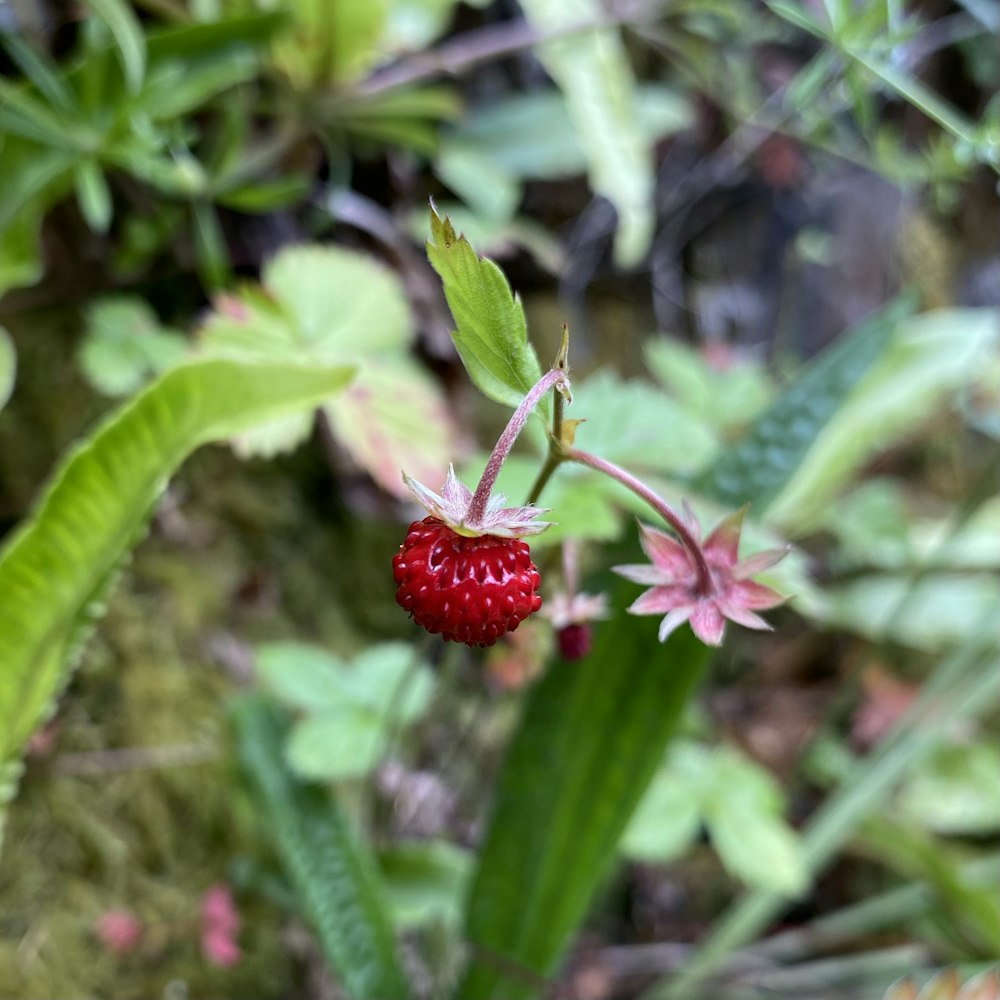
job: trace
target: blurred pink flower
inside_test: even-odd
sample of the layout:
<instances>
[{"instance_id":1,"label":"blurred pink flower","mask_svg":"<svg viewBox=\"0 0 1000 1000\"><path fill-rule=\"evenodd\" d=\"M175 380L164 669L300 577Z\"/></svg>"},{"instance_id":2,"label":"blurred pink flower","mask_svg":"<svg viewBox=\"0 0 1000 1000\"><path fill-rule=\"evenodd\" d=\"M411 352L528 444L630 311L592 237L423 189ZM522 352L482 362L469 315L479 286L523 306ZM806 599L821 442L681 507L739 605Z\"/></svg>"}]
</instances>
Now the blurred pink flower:
<instances>
[{"instance_id":1,"label":"blurred pink flower","mask_svg":"<svg viewBox=\"0 0 1000 1000\"><path fill-rule=\"evenodd\" d=\"M203 954L211 964L221 967L229 967L238 963L241 957L241 950L236 940L240 927L240 918L229 886L224 883L217 883L207 890L202 899L201 912L202 923L201 932L201 945Z\"/></svg>"},{"instance_id":2,"label":"blurred pink flower","mask_svg":"<svg viewBox=\"0 0 1000 1000\"><path fill-rule=\"evenodd\" d=\"M107 911L101 915L96 924L96 934L107 951L114 954L125 954L132 951L138 945L143 933L143 924L131 911L121 909Z\"/></svg>"},{"instance_id":3,"label":"blurred pink flower","mask_svg":"<svg viewBox=\"0 0 1000 1000\"><path fill-rule=\"evenodd\" d=\"M772 589L750 579L753 575L774 565L788 552L787 548L764 551L743 560L737 558L745 508L728 516L701 542L701 527L689 507L683 520L695 543L700 546L709 577L699 570L699 562L691 551L665 532L640 524L641 544L652 564L616 566L613 571L634 582L652 586L629 607L629 612L638 615L664 615L659 628L659 641L664 642L673 631L687 620L700 641L713 646L722 645L726 618L751 629L767 630L771 627L755 612L776 607L786 599Z\"/></svg>"}]
</instances>

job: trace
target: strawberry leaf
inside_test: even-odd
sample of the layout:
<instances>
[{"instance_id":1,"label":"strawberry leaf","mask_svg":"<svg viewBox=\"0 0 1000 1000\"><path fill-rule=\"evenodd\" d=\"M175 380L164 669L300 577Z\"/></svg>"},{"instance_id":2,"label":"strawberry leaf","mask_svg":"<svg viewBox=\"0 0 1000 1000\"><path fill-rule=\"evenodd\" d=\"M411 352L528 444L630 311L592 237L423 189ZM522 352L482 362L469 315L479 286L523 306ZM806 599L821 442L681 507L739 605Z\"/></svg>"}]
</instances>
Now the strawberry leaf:
<instances>
[{"instance_id":1,"label":"strawberry leaf","mask_svg":"<svg viewBox=\"0 0 1000 1000\"><path fill-rule=\"evenodd\" d=\"M442 219L432 205L430 219L432 238L427 245L428 259L442 280L446 298L456 324L451 336L471 379L486 396L504 405L516 407L542 374L536 355L528 340L526 323L520 299L514 295L502 271L491 260L480 258L465 236L457 234L448 216Z\"/></svg>"}]
</instances>

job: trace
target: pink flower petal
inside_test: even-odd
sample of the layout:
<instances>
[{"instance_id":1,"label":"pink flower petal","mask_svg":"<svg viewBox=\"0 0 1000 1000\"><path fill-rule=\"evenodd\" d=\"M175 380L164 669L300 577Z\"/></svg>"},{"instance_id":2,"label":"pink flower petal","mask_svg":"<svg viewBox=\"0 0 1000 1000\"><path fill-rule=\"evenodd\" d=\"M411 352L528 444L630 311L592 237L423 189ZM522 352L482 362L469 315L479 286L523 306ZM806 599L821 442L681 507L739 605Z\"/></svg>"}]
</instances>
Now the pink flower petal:
<instances>
[{"instance_id":1,"label":"pink flower petal","mask_svg":"<svg viewBox=\"0 0 1000 1000\"><path fill-rule=\"evenodd\" d=\"M737 580L730 583L726 590L724 597L727 605L736 605L753 610L767 610L783 604L787 598L775 591L771 588L751 580Z\"/></svg>"},{"instance_id":2,"label":"pink flower petal","mask_svg":"<svg viewBox=\"0 0 1000 1000\"><path fill-rule=\"evenodd\" d=\"M690 606L691 602L690 596L686 588L678 586L657 586L643 593L628 609L629 613L637 615L661 615L683 605Z\"/></svg>"},{"instance_id":3,"label":"pink flower petal","mask_svg":"<svg viewBox=\"0 0 1000 1000\"><path fill-rule=\"evenodd\" d=\"M774 566L784 558L790 550L790 546L762 551L737 562L732 566L732 574L735 579L746 579Z\"/></svg>"},{"instance_id":4,"label":"pink flower petal","mask_svg":"<svg viewBox=\"0 0 1000 1000\"><path fill-rule=\"evenodd\" d=\"M613 572L633 582L649 586L663 585L673 583L674 579L671 575L656 567L648 564L634 564L612 567Z\"/></svg>"},{"instance_id":5,"label":"pink flower petal","mask_svg":"<svg viewBox=\"0 0 1000 1000\"><path fill-rule=\"evenodd\" d=\"M683 514L682 519L696 540L701 540L701 526L699 520L689 502L685 498L682 501L682 510Z\"/></svg>"},{"instance_id":6,"label":"pink flower petal","mask_svg":"<svg viewBox=\"0 0 1000 1000\"><path fill-rule=\"evenodd\" d=\"M669 636L681 625L689 619L694 609L692 605L674 608L662 619L659 628L659 640L661 643L666 642Z\"/></svg>"},{"instance_id":7,"label":"pink flower petal","mask_svg":"<svg viewBox=\"0 0 1000 1000\"><path fill-rule=\"evenodd\" d=\"M745 504L742 508L723 519L713 530L704 543L704 549L707 560L716 565L731 566L736 563L743 521L748 507Z\"/></svg>"},{"instance_id":8,"label":"pink flower petal","mask_svg":"<svg viewBox=\"0 0 1000 1000\"><path fill-rule=\"evenodd\" d=\"M738 605L732 605L727 603L722 605L722 610L725 616L735 623L751 629L766 631L773 631L772 626L762 618L752 611Z\"/></svg>"},{"instance_id":9,"label":"pink flower petal","mask_svg":"<svg viewBox=\"0 0 1000 1000\"><path fill-rule=\"evenodd\" d=\"M106 911L97 921L96 930L101 943L108 952L115 954L125 954L132 951L139 943L143 933L143 924L130 910L119 909Z\"/></svg>"},{"instance_id":10,"label":"pink flower petal","mask_svg":"<svg viewBox=\"0 0 1000 1000\"><path fill-rule=\"evenodd\" d=\"M692 629L700 640L708 645L717 646L721 645L725 629L725 618L713 601L702 601L691 612L690 621Z\"/></svg>"},{"instance_id":11,"label":"pink flower petal","mask_svg":"<svg viewBox=\"0 0 1000 1000\"><path fill-rule=\"evenodd\" d=\"M640 523L640 541L643 549L653 564L670 574L675 578L683 579L691 575L693 571L689 554L683 546L670 536L663 532Z\"/></svg>"}]
</instances>

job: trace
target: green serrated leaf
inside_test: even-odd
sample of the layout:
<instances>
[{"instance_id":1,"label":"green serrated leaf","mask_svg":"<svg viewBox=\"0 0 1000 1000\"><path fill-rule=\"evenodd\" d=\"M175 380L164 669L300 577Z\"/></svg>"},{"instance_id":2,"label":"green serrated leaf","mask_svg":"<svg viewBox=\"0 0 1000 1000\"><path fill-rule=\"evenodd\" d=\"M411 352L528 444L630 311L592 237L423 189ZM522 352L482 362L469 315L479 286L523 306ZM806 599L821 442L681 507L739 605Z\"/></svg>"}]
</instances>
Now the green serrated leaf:
<instances>
[{"instance_id":1,"label":"green serrated leaf","mask_svg":"<svg viewBox=\"0 0 1000 1000\"><path fill-rule=\"evenodd\" d=\"M302 911L314 929L323 950L336 971L348 996L358 1000L377 998L405 998L409 992L399 964L384 894L374 863L351 833L335 802L324 790L295 780L280 764L287 729L274 709L260 698L243 698L237 703L233 712L241 758L285 870L293 886Z\"/></svg>"},{"instance_id":2,"label":"green serrated leaf","mask_svg":"<svg viewBox=\"0 0 1000 1000\"><path fill-rule=\"evenodd\" d=\"M504 274L492 261L480 258L466 238L456 233L449 219L440 217L432 205L430 218L432 238L426 247L430 262L442 280L446 297L457 327L452 336L460 356L473 382L490 398L507 406L516 407L542 374L536 355L528 341L526 324L520 300L513 294Z\"/></svg>"},{"instance_id":3,"label":"green serrated leaf","mask_svg":"<svg viewBox=\"0 0 1000 1000\"><path fill-rule=\"evenodd\" d=\"M45 718L69 676L77 652L100 608L99 604L126 553L135 544L168 477L192 450L207 442L226 437L262 419L311 405L346 385L351 369L249 364L233 360L205 360L173 369L110 417L82 443L69 452L53 476L33 514L9 538L0 553L0 661L5 666L0 681L0 762L15 761L26 740Z\"/></svg>"},{"instance_id":4,"label":"green serrated leaf","mask_svg":"<svg viewBox=\"0 0 1000 1000\"><path fill-rule=\"evenodd\" d=\"M821 431L836 413L862 376L868 371L886 348L899 322L911 310L907 301L896 301L849 335L837 341L803 371L739 441L726 448L696 484L698 491L733 507L750 502L762 509L772 501L791 480Z\"/></svg>"},{"instance_id":5,"label":"green serrated leaf","mask_svg":"<svg viewBox=\"0 0 1000 1000\"><path fill-rule=\"evenodd\" d=\"M141 88L145 72L147 54L145 36L138 18L130 5L122 0L86 0L92 10L107 26L116 45L128 90L134 94Z\"/></svg>"},{"instance_id":6,"label":"green serrated leaf","mask_svg":"<svg viewBox=\"0 0 1000 1000\"><path fill-rule=\"evenodd\" d=\"M0 411L4 408L13 390L16 378L17 360L15 348L9 334L5 328L0 327Z\"/></svg>"},{"instance_id":7,"label":"green serrated leaf","mask_svg":"<svg viewBox=\"0 0 1000 1000\"><path fill-rule=\"evenodd\" d=\"M707 650L688 632L676 633L665 646L657 644L654 630L637 629L622 616L598 627L594 650L587 659L567 667L554 666L530 692L522 720L508 751L499 781L495 803L471 886L464 935L474 948L474 958L456 994L466 1000L511 1000L538 995L587 909L594 892L616 857L616 845L662 758L665 747L707 659Z\"/></svg>"}]
</instances>

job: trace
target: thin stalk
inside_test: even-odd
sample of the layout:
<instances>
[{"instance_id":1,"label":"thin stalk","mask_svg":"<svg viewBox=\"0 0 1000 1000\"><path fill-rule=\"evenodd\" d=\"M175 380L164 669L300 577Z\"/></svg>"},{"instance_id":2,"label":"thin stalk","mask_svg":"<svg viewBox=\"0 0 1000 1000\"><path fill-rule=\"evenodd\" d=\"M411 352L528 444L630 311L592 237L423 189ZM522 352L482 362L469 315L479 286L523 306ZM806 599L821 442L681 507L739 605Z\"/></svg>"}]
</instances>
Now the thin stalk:
<instances>
[{"instance_id":1,"label":"thin stalk","mask_svg":"<svg viewBox=\"0 0 1000 1000\"><path fill-rule=\"evenodd\" d=\"M610 477L623 485L650 505L668 524L691 555L698 574L697 588L700 593L709 593L712 587L711 572L699 542L693 535L684 520L666 501L633 475L611 462L587 452L576 449L568 449L565 454L565 459L585 465Z\"/></svg>"},{"instance_id":2,"label":"thin stalk","mask_svg":"<svg viewBox=\"0 0 1000 1000\"><path fill-rule=\"evenodd\" d=\"M549 450L545 461L529 492L525 505L535 504L554 472L565 459L565 444L563 440L563 419L565 399L562 389L557 385L553 390L553 419L549 442ZM563 324L561 345L552 368L566 373L568 366L569 332L567 324Z\"/></svg>"},{"instance_id":3,"label":"thin stalk","mask_svg":"<svg viewBox=\"0 0 1000 1000\"><path fill-rule=\"evenodd\" d=\"M506 427L495 445L468 509L467 523L471 525L479 524L485 516L487 506L492 490L503 464L513 445L534 409L548 390L559 386L568 387L568 381L565 371L554 367L544 375L532 388L524 398L510 419Z\"/></svg>"}]
</instances>

